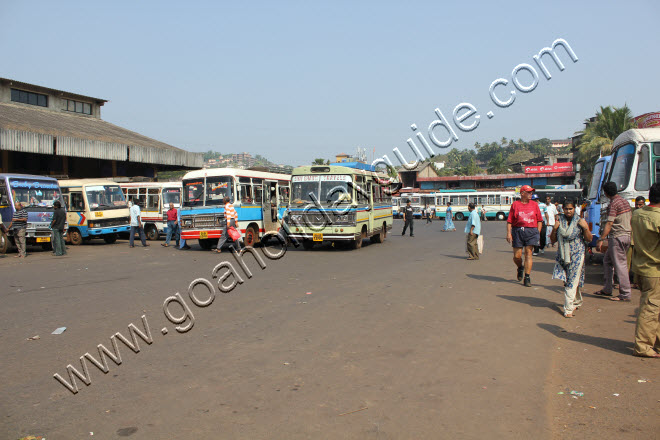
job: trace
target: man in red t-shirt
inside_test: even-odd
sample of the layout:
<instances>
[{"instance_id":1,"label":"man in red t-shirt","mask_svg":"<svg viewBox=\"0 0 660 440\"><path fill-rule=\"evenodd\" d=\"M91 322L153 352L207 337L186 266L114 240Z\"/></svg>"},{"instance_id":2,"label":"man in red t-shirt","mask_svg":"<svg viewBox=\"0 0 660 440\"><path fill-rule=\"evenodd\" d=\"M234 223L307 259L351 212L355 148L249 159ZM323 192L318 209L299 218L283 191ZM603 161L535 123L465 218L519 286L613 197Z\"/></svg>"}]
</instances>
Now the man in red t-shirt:
<instances>
[{"instance_id":1,"label":"man in red t-shirt","mask_svg":"<svg viewBox=\"0 0 660 440\"><path fill-rule=\"evenodd\" d=\"M524 272L524 285L530 288L531 284L530 274L532 267L532 254L535 246L539 246L540 242L540 233L543 223L543 219L538 204L530 201L534 189L527 185L523 185L520 191L521 197L521 201L516 201L512 204L507 221L507 242L512 243L514 255L513 260L517 267L517 277L518 281L523 280L523 270ZM522 251L524 247L525 252L524 267L523 266Z\"/></svg>"}]
</instances>

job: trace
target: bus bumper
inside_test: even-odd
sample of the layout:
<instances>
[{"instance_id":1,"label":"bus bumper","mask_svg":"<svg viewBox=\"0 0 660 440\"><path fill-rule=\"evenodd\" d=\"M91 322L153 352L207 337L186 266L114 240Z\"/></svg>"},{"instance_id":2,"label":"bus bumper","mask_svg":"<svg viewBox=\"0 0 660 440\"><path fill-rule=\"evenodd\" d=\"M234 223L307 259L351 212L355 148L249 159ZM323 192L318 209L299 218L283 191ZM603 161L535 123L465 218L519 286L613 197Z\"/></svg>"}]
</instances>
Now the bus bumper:
<instances>
[{"instance_id":1,"label":"bus bumper","mask_svg":"<svg viewBox=\"0 0 660 440\"><path fill-rule=\"evenodd\" d=\"M181 230L180 235L181 239L190 240L196 240L200 239L213 238L217 239L221 237L224 233L224 229L217 230Z\"/></svg>"},{"instance_id":2,"label":"bus bumper","mask_svg":"<svg viewBox=\"0 0 660 440\"><path fill-rule=\"evenodd\" d=\"M102 228L87 228L87 233L91 236L99 236L118 233L125 232L130 232L130 225L124 226L118 226Z\"/></svg>"}]
</instances>

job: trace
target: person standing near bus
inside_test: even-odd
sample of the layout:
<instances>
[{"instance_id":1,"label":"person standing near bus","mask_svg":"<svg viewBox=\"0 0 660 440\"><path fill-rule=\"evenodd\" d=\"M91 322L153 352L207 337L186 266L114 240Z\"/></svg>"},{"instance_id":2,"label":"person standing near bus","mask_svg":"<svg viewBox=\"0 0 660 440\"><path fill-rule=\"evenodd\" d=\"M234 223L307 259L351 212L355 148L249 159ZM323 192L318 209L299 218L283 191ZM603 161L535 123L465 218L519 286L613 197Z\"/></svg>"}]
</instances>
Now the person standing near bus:
<instances>
[{"instance_id":1,"label":"person standing near bus","mask_svg":"<svg viewBox=\"0 0 660 440\"><path fill-rule=\"evenodd\" d=\"M537 203L531 201L531 196L534 191L529 185L523 185L520 190L521 200L513 202L507 221L507 242L511 243L513 248L513 260L517 267L517 277L518 281L522 281L524 272L524 286L531 287L532 256L534 247L539 245L540 241L540 231L542 227L542 219L539 207ZM523 264L523 248L524 250L524 267Z\"/></svg>"},{"instance_id":2,"label":"person standing near bus","mask_svg":"<svg viewBox=\"0 0 660 440\"><path fill-rule=\"evenodd\" d=\"M178 218L178 211L171 202L169 208L167 212L167 226L168 230L165 243L161 246L168 247L173 234L175 238L176 246L179 247L180 232Z\"/></svg>"},{"instance_id":3,"label":"person standing near bus","mask_svg":"<svg viewBox=\"0 0 660 440\"><path fill-rule=\"evenodd\" d=\"M26 251L26 234L28 214L20 202L15 202L15 212L8 229L14 229L14 238L16 246L17 246L18 254L15 258L24 258L27 256Z\"/></svg>"},{"instance_id":4,"label":"person standing near bus","mask_svg":"<svg viewBox=\"0 0 660 440\"><path fill-rule=\"evenodd\" d=\"M410 226L410 237L414 237L413 230L413 223L414 219L413 210L410 199L407 199L406 205L403 209L404 227L402 232L402 236L405 236L406 230Z\"/></svg>"},{"instance_id":5,"label":"person standing near bus","mask_svg":"<svg viewBox=\"0 0 660 440\"><path fill-rule=\"evenodd\" d=\"M141 217L141 211L139 205L135 203L134 198L131 198L129 204L131 205L129 210L130 214L130 230L129 247L132 248L134 247L134 237L136 232L138 232L143 246L144 247L150 246L146 242L146 237L142 226Z\"/></svg>"},{"instance_id":6,"label":"person standing near bus","mask_svg":"<svg viewBox=\"0 0 660 440\"><path fill-rule=\"evenodd\" d=\"M447 205L444 223L443 230L444 231L454 231L456 230L453 222L453 215L451 206L451 202L448 202Z\"/></svg>"},{"instance_id":7,"label":"person standing near bus","mask_svg":"<svg viewBox=\"0 0 660 440\"><path fill-rule=\"evenodd\" d=\"M654 183L649 190L650 205L636 209L632 216L631 225L633 233L637 239L637 244L632 259L632 270L637 276L641 292L640 304L636 324L633 355L641 357L660 358L660 183Z\"/></svg>"},{"instance_id":8,"label":"person standing near bus","mask_svg":"<svg viewBox=\"0 0 660 440\"><path fill-rule=\"evenodd\" d=\"M226 221L226 229L222 235L218 242L217 247L214 252L218 253L222 253L222 247L229 241L231 242L234 248L237 252L240 250L239 247L238 242L230 238L228 234L228 229L231 227L237 228L237 223L238 217L234 207L231 202L229 197L225 196L223 200L224 206L224 213Z\"/></svg>"},{"instance_id":9,"label":"person standing near bus","mask_svg":"<svg viewBox=\"0 0 660 440\"><path fill-rule=\"evenodd\" d=\"M66 218L66 214L62 208L59 199L53 202L54 211L50 225L52 232L52 245L55 256L59 256L66 255L66 248L64 240L64 229Z\"/></svg>"},{"instance_id":10,"label":"person standing near bus","mask_svg":"<svg viewBox=\"0 0 660 440\"><path fill-rule=\"evenodd\" d=\"M469 203L468 206L469 214L466 226L465 227L465 232L467 235L467 251L469 255L467 259L470 260L479 260L478 238L481 233L481 222L478 214L475 208L475 203Z\"/></svg>"},{"instance_id":11,"label":"person standing near bus","mask_svg":"<svg viewBox=\"0 0 660 440\"><path fill-rule=\"evenodd\" d=\"M546 227L546 243L550 241L550 235L552 231L555 224L556 218L558 211L553 200L552 200L550 196L546 196L546 210L544 214L545 221ZM554 243L551 243L551 246L554 247Z\"/></svg>"},{"instance_id":12,"label":"person standing near bus","mask_svg":"<svg viewBox=\"0 0 660 440\"><path fill-rule=\"evenodd\" d=\"M427 205L425 209L427 218L427 224L430 223L432 223L432 216L434 212L434 209Z\"/></svg>"},{"instance_id":13,"label":"person standing near bus","mask_svg":"<svg viewBox=\"0 0 660 440\"><path fill-rule=\"evenodd\" d=\"M541 215L543 219L543 225L540 232L540 241L539 246L534 247L533 257L540 253L544 253L544 249L546 245L547 232L547 228L545 216L545 211L547 210L547 206L541 202L539 197L536 193L532 195L532 200L537 203L541 212Z\"/></svg>"}]
</instances>

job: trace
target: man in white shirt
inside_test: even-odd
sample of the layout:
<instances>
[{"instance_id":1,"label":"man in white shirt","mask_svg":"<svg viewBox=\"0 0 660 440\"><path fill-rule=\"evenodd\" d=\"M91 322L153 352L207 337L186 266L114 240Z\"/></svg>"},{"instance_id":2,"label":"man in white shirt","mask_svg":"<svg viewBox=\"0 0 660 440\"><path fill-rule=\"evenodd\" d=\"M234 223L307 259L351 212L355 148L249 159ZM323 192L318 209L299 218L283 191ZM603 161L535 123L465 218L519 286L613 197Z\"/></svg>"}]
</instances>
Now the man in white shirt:
<instances>
[{"instance_id":1,"label":"man in white shirt","mask_svg":"<svg viewBox=\"0 0 660 440\"><path fill-rule=\"evenodd\" d=\"M553 229L558 212L556 207L554 203L549 196L546 199L546 206L547 206L545 214L546 225L547 229L546 234L546 243L551 243L549 236ZM550 245L554 248L554 243Z\"/></svg>"},{"instance_id":2,"label":"man in white shirt","mask_svg":"<svg viewBox=\"0 0 660 440\"><path fill-rule=\"evenodd\" d=\"M141 219L141 211L139 205L136 204L132 198L129 202L130 208L130 230L129 247L132 248L134 247L134 236L136 231L139 233L142 244L145 247L149 246L146 242L146 237L142 226Z\"/></svg>"}]
</instances>

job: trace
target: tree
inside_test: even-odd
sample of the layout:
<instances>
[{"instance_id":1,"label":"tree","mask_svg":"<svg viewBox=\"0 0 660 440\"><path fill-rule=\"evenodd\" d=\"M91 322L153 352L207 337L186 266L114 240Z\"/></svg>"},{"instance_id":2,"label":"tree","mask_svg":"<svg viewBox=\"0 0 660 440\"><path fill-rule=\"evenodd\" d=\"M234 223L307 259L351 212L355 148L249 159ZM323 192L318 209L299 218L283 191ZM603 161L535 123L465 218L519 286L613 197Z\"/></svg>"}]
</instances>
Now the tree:
<instances>
[{"instance_id":1,"label":"tree","mask_svg":"<svg viewBox=\"0 0 660 440\"><path fill-rule=\"evenodd\" d=\"M596 113L595 122L588 122L584 134L578 147L577 162L581 164L581 169L584 174L591 174L594 165L597 159L601 156L610 155L613 142L620 134L627 130L635 127L630 109L625 105L619 108L607 106L608 107L600 107L600 111Z\"/></svg>"},{"instance_id":2,"label":"tree","mask_svg":"<svg viewBox=\"0 0 660 440\"><path fill-rule=\"evenodd\" d=\"M502 137L501 142L501 146L504 148L507 143L507 139L506 137Z\"/></svg>"},{"instance_id":3,"label":"tree","mask_svg":"<svg viewBox=\"0 0 660 440\"><path fill-rule=\"evenodd\" d=\"M493 174L503 174L507 172L508 168L505 162L505 160L501 152L494 157L490 160L488 167L488 173Z\"/></svg>"},{"instance_id":4,"label":"tree","mask_svg":"<svg viewBox=\"0 0 660 440\"><path fill-rule=\"evenodd\" d=\"M312 165L325 165L325 160L321 158L316 158L312 163Z\"/></svg>"}]
</instances>

